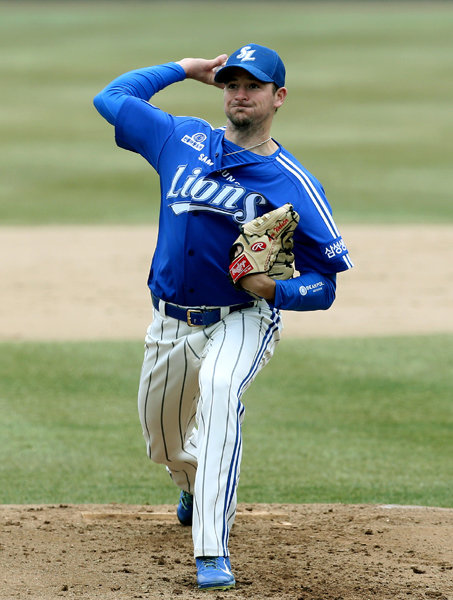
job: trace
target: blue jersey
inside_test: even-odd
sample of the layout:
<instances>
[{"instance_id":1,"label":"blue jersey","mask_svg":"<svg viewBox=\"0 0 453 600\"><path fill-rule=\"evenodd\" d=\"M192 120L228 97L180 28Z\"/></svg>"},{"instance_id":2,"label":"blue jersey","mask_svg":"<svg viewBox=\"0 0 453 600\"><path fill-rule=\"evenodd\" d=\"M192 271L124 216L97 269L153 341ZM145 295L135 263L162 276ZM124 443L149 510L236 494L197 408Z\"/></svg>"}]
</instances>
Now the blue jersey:
<instances>
[{"instance_id":1,"label":"blue jersey","mask_svg":"<svg viewBox=\"0 0 453 600\"><path fill-rule=\"evenodd\" d=\"M312 311L310 299L325 286L335 285L334 274L352 267L347 249L334 221L321 184L282 145L272 156L263 156L247 151L226 140L224 127L215 129L207 122L198 118L173 116L150 104L144 99L151 91L141 92L142 97L130 94L125 84L131 75L127 74L110 85L95 101L97 107L114 125L118 146L141 154L159 174L161 185L161 200L158 240L147 283L155 295L167 301L186 306L222 306L241 303L251 299L246 292L236 290L228 280L229 249L238 235L240 225L290 201L300 216L300 222L294 236L295 267L302 274L291 281L277 281L275 307ZM179 65L171 63L145 70L153 92L185 77L185 73ZM117 113L110 119L103 101L112 90L116 98Z\"/></svg>"}]
</instances>

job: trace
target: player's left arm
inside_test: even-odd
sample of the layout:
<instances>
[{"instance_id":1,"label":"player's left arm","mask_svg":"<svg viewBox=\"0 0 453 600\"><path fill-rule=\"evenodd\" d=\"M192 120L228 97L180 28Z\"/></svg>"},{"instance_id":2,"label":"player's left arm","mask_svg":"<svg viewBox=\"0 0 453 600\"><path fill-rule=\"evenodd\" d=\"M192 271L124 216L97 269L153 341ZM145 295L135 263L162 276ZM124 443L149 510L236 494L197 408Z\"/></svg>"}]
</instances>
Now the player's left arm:
<instances>
[{"instance_id":1,"label":"player's left arm","mask_svg":"<svg viewBox=\"0 0 453 600\"><path fill-rule=\"evenodd\" d=\"M334 303L336 290L336 274L322 274L315 272L308 272L287 280L275 280L265 274L254 274L246 276L241 279L241 284L244 289L271 302L277 308L285 310L304 311L327 310Z\"/></svg>"},{"instance_id":2,"label":"player's left arm","mask_svg":"<svg viewBox=\"0 0 453 600\"><path fill-rule=\"evenodd\" d=\"M295 235L300 224L300 216L291 203L287 203L275 209L253 219L240 227L240 233L230 249L230 258L229 273L230 279L236 288L242 288L254 297L266 299L278 308L301 311L326 310L331 306L335 298L336 279L334 275L323 275L315 267L304 268L302 263L305 253L300 257L300 249L296 248ZM296 255L300 258L299 275L294 278Z\"/></svg>"}]
</instances>

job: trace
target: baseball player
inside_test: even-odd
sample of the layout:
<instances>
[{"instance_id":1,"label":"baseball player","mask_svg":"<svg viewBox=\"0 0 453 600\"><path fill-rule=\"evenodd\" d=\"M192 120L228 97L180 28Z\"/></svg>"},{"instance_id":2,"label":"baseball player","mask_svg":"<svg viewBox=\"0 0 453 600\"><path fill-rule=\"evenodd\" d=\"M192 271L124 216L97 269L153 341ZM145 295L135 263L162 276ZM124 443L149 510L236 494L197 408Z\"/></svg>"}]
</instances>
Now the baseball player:
<instances>
[{"instance_id":1,"label":"baseball player","mask_svg":"<svg viewBox=\"0 0 453 600\"><path fill-rule=\"evenodd\" d=\"M306 311L329 309L335 297L336 273L353 267L321 185L270 133L275 112L284 104L287 94L284 63L274 50L250 42L229 56L222 54L213 59L190 58L128 72L115 79L95 97L94 104L101 115L115 127L116 144L143 156L160 176L161 196L158 240L148 278L154 317L147 331L138 397L138 408L149 459L164 464L181 492L177 513L181 524L191 525L199 588L228 589L236 585L229 558L229 533L235 517L242 449L241 426L244 416L243 393L272 356L282 329L279 309ZM292 233L286 239L284 267L291 272L278 276L266 267L255 270L246 256L239 266L231 250L240 233L275 212L284 217L274 229L278 235L266 237L273 243L288 222L284 206L290 202ZM222 89L226 126L215 128L202 119L169 114L148 101L164 88L174 84L175 92L184 93L183 84L175 86L187 78ZM268 244L262 241L252 245L254 253ZM242 248L249 242L248 232L242 239ZM298 276L291 277L293 260Z\"/></svg>"}]
</instances>

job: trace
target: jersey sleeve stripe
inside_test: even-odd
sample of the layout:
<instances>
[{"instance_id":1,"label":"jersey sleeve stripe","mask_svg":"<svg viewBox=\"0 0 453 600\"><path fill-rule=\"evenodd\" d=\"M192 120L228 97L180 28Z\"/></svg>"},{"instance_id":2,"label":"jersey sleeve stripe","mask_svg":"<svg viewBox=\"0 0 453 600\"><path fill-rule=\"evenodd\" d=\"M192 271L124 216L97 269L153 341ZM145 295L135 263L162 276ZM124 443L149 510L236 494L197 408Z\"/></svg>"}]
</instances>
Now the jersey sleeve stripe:
<instances>
[{"instance_id":1,"label":"jersey sleeve stripe","mask_svg":"<svg viewBox=\"0 0 453 600\"><path fill-rule=\"evenodd\" d=\"M354 267L354 266L353 262L350 260L349 255L345 255L344 254L343 259L346 264L349 270L350 269Z\"/></svg>"},{"instance_id":2,"label":"jersey sleeve stripe","mask_svg":"<svg viewBox=\"0 0 453 600\"><path fill-rule=\"evenodd\" d=\"M335 238L339 237L340 234L324 201L308 177L300 168L284 155L280 154L276 160L296 177L300 182L308 194L326 225L331 235Z\"/></svg>"}]
</instances>

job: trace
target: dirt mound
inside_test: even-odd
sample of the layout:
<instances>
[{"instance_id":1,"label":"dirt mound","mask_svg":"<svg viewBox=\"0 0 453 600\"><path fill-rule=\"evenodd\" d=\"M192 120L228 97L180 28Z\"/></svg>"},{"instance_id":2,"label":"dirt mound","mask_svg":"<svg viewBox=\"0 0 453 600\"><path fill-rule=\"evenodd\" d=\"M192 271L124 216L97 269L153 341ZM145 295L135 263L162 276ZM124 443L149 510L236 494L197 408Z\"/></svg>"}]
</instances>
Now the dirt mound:
<instances>
[{"instance_id":1,"label":"dirt mound","mask_svg":"<svg viewBox=\"0 0 453 600\"><path fill-rule=\"evenodd\" d=\"M453 509L381 506L307 505L240 505L230 541L232 565L237 581L236 589L226 593L210 592L210 598L296 600L451 600L453 596ZM178 525L173 506L79 505L34 506L1 506L0 562L1 568L0 599L53 600L57 598L84 598L92 600L200 598L201 591L197 590L190 529Z\"/></svg>"}]
</instances>

